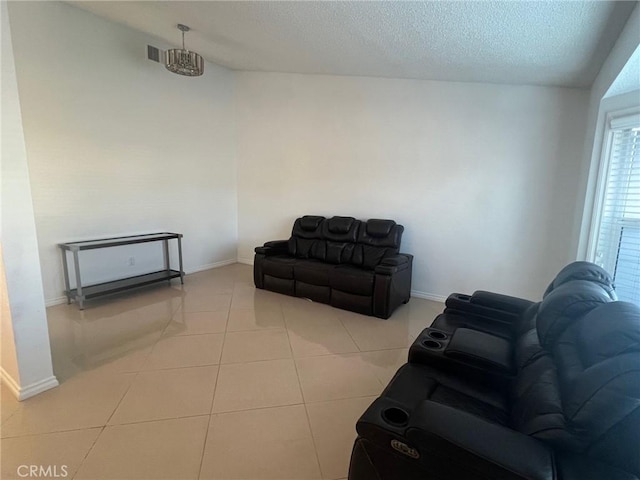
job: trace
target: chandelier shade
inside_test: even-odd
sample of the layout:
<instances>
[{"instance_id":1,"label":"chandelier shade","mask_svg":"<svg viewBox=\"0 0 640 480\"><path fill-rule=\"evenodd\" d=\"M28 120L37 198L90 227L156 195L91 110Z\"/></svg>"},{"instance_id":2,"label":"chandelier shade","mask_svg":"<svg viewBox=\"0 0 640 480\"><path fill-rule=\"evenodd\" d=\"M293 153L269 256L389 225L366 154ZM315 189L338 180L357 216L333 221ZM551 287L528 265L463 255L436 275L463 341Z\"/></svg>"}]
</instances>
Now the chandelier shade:
<instances>
[{"instance_id":1,"label":"chandelier shade","mask_svg":"<svg viewBox=\"0 0 640 480\"><path fill-rule=\"evenodd\" d=\"M177 28L182 31L182 49L168 49L165 53L165 66L171 72L186 76L201 76L204 72L204 61L202 57L195 52L190 51L185 48L184 41L184 33L191 29L187 26L178 23Z\"/></svg>"}]
</instances>

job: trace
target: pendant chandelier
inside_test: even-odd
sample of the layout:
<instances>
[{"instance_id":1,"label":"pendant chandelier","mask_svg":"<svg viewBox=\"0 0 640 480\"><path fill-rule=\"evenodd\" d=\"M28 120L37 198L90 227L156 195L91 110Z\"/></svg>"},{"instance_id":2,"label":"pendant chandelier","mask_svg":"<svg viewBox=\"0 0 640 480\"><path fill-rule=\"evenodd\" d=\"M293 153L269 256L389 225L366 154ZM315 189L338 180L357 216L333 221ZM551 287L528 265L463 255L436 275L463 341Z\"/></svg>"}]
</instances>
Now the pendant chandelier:
<instances>
[{"instance_id":1,"label":"pendant chandelier","mask_svg":"<svg viewBox=\"0 0 640 480\"><path fill-rule=\"evenodd\" d=\"M165 52L165 65L168 70L174 73L187 76L199 76L203 74L204 70L204 60L199 54L185 49L184 38L184 34L191 29L187 26L182 24L178 24L177 27L182 33L182 49L170 49Z\"/></svg>"}]
</instances>

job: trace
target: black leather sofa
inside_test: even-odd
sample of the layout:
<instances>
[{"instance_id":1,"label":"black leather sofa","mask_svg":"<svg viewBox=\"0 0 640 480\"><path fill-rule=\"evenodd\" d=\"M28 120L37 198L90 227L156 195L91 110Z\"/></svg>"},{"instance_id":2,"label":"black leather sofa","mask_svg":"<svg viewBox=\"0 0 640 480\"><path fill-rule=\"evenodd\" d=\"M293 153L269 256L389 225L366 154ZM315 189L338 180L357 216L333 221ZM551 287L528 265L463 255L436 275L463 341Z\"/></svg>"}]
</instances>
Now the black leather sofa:
<instances>
[{"instance_id":1,"label":"black leather sofa","mask_svg":"<svg viewBox=\"0 0 640 480\"><path fill-rule=\"evenodd\" d=\"M413 255L399 253L404 227L391 220L371 219L363 222L352 217L337 216L327 219L321 216L304 216L295 220L289 240L271 241L255 249L254 270L255 287L294 296L302 297L343 309L387 319L398 306L410 300Z\"/></svg>"},{"instance_id":2,"label":"black leather sofa","mask_svg":"<svg viewBox=\"0 0 640 480\"><path fill-rule=\"evenodd\" d=\"M535 310L532 329L518 334L495 335L483 330L483 318L470 316L465 326L426 329L410 348L410 361L400 369L379 398L370 406L357 423L358 437L354 445L349 475L349 480L473 479L535 479L554 480L637 479L640 475L640 307L616 300L609 281L601 282L582 273L553 283L543 301L525 308ZM504 313L509 311L494 303L490 306ZM589 266L573 266L575 272ZM462 341L455 345L459 332Z\"/></svg>"}]
</instances>

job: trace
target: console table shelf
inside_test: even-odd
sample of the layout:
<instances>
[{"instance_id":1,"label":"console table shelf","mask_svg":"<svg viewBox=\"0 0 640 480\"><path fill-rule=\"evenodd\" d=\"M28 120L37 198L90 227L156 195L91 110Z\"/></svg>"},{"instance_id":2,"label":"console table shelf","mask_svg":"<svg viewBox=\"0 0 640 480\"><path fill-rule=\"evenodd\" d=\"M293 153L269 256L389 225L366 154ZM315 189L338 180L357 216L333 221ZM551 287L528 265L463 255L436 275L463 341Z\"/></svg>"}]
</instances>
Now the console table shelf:
<instances>
[{"instance_id":1,"label":"console table shelf","mask_svg":"<svg viewBox=\"0 0 640 480\"><path fill-rule=\"evenodd\" d=\"M74 242L64 243L58 245L61 250L65 283L65 294L69 304L73 299L78 303L80 310L84 309L84 301L102 296L118 293L134 288L165 281L170 283L172 278L179 278L184 284L184 277L181 242L183 234L163 232L157 233ZM159 241L163 242L164 264L164 269L162 270L91 285L82 285L79 252L85 250L113 247ZM177 240L179 263L179 270L171 270L168 241L173 239ZM76 288L70 288L67 252L71 252L73 256L73 263L76 282Z\"/></svg>"}]
</instances>

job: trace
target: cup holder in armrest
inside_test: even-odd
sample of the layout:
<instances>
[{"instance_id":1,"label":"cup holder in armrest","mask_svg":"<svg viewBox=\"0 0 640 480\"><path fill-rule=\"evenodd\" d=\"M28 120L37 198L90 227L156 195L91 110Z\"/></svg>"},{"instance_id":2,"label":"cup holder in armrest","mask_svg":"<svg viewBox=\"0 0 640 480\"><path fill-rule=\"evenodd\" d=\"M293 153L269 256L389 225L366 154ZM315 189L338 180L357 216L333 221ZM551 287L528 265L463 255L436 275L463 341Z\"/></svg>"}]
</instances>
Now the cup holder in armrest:
<instances>
[{"instance_id":1,"label":"cup holder in armrest","mask_svg":"<svg viewBox=\"0 0 640 480\"><path fill-rule=\"evenodd\" d=\"M399 427L406 426L409 420L409 416L407 412L399 408L395 407L391 407L383 410L382 413L382 417L384 421L393 426Z\"/></svg>"},{"instance_id":2,"label":"cup holder in armrest","mask_svg":"<svg viewBox=\"0 0 640 480\"><path fill-rule=\"evenodd\" d=\"M448 336L446 333L434 330L430 330L427 335L433 339L440 340L444 340L448 338Z\"/></svg>"},{"instance_id":3,"label":"cup holder in armrest","mask_svg":"<svg viewBox=\"0 0 640 480\"><path fill-rule=\"evenodd\" d=\"M428 339L423 341L422 344L424 347L432 349L438 349L442 348L442 343L438 342L440 341L432 340Z\"/></svg>"}]
</instances>

